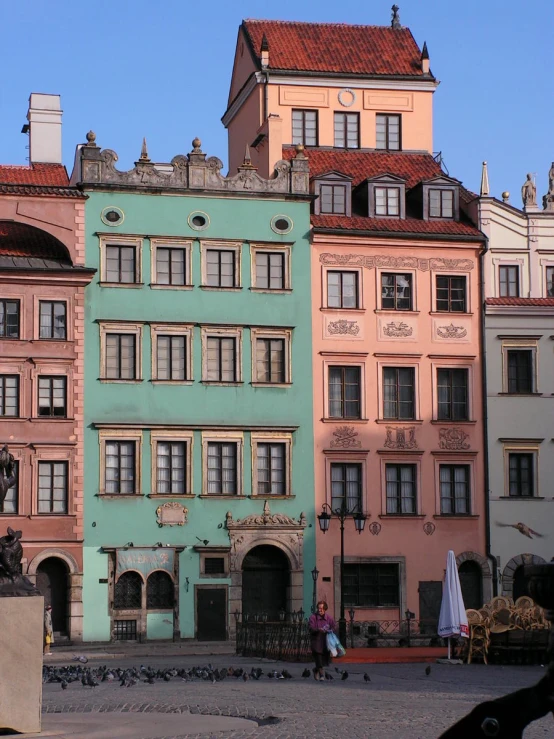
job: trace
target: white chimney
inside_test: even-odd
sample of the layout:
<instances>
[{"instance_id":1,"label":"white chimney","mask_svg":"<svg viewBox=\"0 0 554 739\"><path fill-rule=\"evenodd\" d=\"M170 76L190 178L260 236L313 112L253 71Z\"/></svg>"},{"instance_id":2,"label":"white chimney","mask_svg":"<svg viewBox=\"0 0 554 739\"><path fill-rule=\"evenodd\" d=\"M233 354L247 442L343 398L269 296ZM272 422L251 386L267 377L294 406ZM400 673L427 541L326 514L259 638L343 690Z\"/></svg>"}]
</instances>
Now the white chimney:
<instances>
[{"instance_id":1,"label":"white chimney","mask_svg":"<svg viewBox=\"0 0 554 739\"><path fill-rule=\"evenodd\" d=\"M29 135L30 163L62 163L62 115L60 95L32 93L29 99L29 107L27 118L29 125Z\"/></svg>"}]
</instances>

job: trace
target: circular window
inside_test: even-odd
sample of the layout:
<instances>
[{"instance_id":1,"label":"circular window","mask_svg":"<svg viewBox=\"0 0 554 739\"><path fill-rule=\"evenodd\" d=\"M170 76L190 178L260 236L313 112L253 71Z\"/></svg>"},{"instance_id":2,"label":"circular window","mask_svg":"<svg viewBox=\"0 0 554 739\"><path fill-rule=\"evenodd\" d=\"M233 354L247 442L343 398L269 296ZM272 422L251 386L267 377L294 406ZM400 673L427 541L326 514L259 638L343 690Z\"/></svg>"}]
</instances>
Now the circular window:
<instances>
[{"instance_id":1,"label":"circular window","mask_svg":"<svg viewBox=\"0 0 554 739\"><path fill-rule=\"evenodd\" d=\"M290 232L293 228L293 224L291 220L288 216L282 215L278 215L273 217L270 224L272 229L276 232L280 234L285 234Z\"/></svg>"},{"instance_id":2,"label":"circular window","mask_svg":"<svg viewBox=\"0 0 554 739\"><path fill-rule=\"evenodd\" d=\"M112 206L108 206L102 210L101 216L101 220L107 225L112 226L118 226L123 222L124 218L124 214L122 210L116 207Z\"/></svg>"},{"instance_id":3,"label":"circular window","mask_svg":"<svg viewBox=\"0 0 554 739\"><path fill-rule=\"evenodd\" d=\"M195 211L190 214L188 218L188 222L190 227L196 230L203 230L207 228L210 224L209 217L207 214L201 211Z\"/></svg>"}]
</instances>

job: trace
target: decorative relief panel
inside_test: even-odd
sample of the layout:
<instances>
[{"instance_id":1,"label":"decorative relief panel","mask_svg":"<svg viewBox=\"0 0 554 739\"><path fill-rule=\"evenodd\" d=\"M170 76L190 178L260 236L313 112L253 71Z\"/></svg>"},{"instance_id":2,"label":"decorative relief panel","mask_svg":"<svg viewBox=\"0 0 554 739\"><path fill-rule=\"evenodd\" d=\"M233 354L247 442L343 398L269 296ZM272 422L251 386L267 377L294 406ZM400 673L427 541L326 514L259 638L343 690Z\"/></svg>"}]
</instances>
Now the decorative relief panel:
<instances>
[{"instance_id":1,"label":"decorative relief panel","mask_svg":"<svg viewBox=\"0 0 554 739\"><path fill-rule=\"evenodd\" d=\"M369 530L372 535L377 535L380 533L381 529L381 524L378 522L372 522L369 526Z\"/></svg>"},{"instance_id":2,"label":"decorative relief panel","mask_svg":"<svg viewBox=\"0 0 554 739\"><path fill-rule=\"evenodd\" d=\"M345 425L337 428L333 433L334 438L330 443L330 448L340 448L344 449L349 448L361 448L361 442L356 439L359 433L355 431L354 427Z\"/></svg>"},{"instance_id":3,"label":"decorative relief panel","mask_svg":"<svg viewBox=\"0 0 554 739\"><path fill-rule=\"evenodd\" d=\"M447 342L468 343L471 339L471 319L463 317L457 317L453 319L448 315L443 318L433 318L433 340L440 342Z\"/></svg>"},{"instance_id":4,"label":"decorative relief panel","mask_svg":"<svg viewBox=\"0 0 554 739\"><path fill-rule=\"evenodd\" d=\"M157 518L157 523L159 527L166 526L182 526L187 523L188 517L188 509L177 502L167 502L162 505L158 506L156 510Z\"/></svg>"},{"instance_id":5,"label":"decorative relief panel","mask_svg":"<svg viewBox=\"0 0 554 739\"><path fill-rule=\"evenodd\" d=\"M384 444L384 447L392 449L417 449L418 447L415 437L415 426L407 427L400 427L386 426L386 436Z\"/></svg>"},{"instance_id":6,"label":"decorative relief panel","mask_svg":"<svg viewBox=\"0 0 554 739\"><path fill-rule=\"evenodd\" d=\"M350 340L355 339L363 339L363 325L360 325L357 320L351 320L344 318L339 318L328 316L326 316L324 320L324 338L329 338L340 339L342 338Z\"/></svg>"},{"instance_id":7,"label":"decorative relief panel","mask_svg":"<svg viewBox=\"0 0 554 739\"><path fill-rule=\"evenodd\" d=\"M447 339L461 339L467 336L467 330L461 326L455 326L452 322L450 325L437 327L437 335L442 338Z\"/></svg>"},{"instance_id":8,"label":"decorative relief panel","mask_svg":"<svg viewBox=\"0 0 554 739\"><path fill-rule=\"evenodd\" d=\"M439 429L439 448L447 450L467 450L471 447L468 441L469 435L461 427L448 427Z\"/></svg>"},{"instance_id":9,"label":"decorative relief panel","mask_svg":"<svg viewBox=\"0 0 554 739\"><path fill-rule=\"evenodd\" d=\"M431 535L435 532L436 527L434 523L430 522L426 522L423 526L423 530L425 534L430 536Z\"/></svg>"},{"instance_id":10,"label":"decorative relief panel","mask_svg":"<svg viewBox=\"0 0 554 739\"><path fill-rule=\"evenodd\" d=\"M406 337L410 337L413 333L413 328L409 326L404 321L397 322L391 321L383 326L383 334L389 337L396 338Z\"/></svg>"},{"instance_id":11,"label":"decorative relief panel","mask_svg":"<svg viewBox=\"0 0 554 739\"><path fill-rule=\"evenodd\" d=\"M474 269L474 261L469 259L451 259L435 257L431 258L422 258L407 256L394 257L387 255L338 254L324 253L320 255L320 262L327 266L360 266L368 269L381 268L404 269L417 269L421 271L448 271L452 270L465 271L470 271Z\"/></svg>"}]
</instances>

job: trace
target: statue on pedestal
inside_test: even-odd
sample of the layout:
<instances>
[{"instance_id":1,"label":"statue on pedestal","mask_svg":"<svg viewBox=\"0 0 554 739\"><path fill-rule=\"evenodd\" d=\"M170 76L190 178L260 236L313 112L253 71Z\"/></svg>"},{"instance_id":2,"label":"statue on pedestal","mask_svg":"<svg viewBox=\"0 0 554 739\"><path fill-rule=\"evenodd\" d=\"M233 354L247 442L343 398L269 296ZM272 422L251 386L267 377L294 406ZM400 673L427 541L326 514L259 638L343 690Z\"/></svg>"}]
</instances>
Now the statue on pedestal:
<instances>
[{"instance_id":1,"label":"statue on pedestal","mask_svg":"<svg viewBox=\"0 0 554 739\"><path fill-rule=\"evenodd\" d=\"M23 550L20 540L23 532L14 530L8 527L7 535L0 537L0 597L35 596L41 595L34 584L26 577L21 574L21 562ZM0 452L0 505L4 502L8 490L16 481L14 456L9 453L8 445L4 445Z\"/></svg>"},{"instance_id":2,"label":"statue on pedestal","mask_svg":"<svg viewBox=\"0 0 554 739\"><path fill-rule=\"evenodd\" d=\"M549 185L547 194L543 198L543 206L545 210L550 211L554 211L554 163L553 161L550 170L548 176Z\"/></svg>"},{"instance_id":3,"label":"statue on pedestal","mask_svg":"<svg viewBox=\"0 0 554 739\"><path fill-rule=\"evenodd\" d=\"M536 200L536 187L533 181L531 173L528 173L526 182L523 184L521 192L522 196L523 205L527 207L531 206L532 207L537 205Z\"/></svg>"}]
</instances>

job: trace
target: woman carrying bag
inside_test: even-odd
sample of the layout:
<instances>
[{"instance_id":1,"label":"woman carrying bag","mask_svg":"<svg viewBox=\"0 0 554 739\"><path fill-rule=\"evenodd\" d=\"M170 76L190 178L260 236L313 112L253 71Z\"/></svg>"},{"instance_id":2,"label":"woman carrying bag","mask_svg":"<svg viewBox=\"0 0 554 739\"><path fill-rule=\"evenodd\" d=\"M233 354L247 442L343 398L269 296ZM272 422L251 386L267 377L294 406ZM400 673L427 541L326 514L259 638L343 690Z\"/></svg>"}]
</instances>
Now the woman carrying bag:
<instances>
[{"instance_id":1,"label":"woman carrying bag","mask_svg":"<svg viewBox=\"0 0 554 739\"><path fill-rule=\"evenodd\" d=\"M325 601L319 601L316 608L316 612L310 616L308 624L311 637L311 647L312 653L315 663L313 670L314 678L318 680L324 680L324 668L328 666L330 661L331 656L327 646L327 634L335 632L336 628L336 624L333 618L327 614L328 606Z\"/></svg>"}]
</instances>

